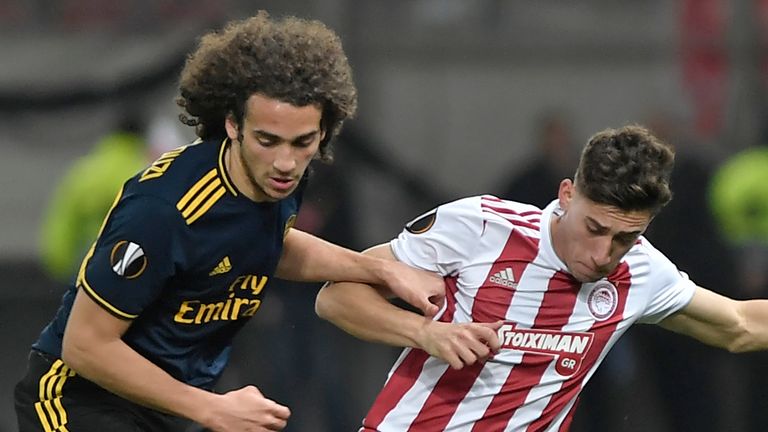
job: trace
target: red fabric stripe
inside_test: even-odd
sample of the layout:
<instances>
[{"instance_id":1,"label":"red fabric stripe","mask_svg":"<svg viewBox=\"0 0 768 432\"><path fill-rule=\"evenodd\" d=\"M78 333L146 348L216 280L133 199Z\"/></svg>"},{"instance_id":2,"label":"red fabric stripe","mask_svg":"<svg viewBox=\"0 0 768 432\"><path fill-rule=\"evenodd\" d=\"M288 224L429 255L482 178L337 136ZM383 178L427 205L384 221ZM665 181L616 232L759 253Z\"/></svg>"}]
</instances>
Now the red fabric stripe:
<instances>
[{"instance_id":1,"label":"red fabric stripe","mask_svg":"<svg viewBox=\"0 0 768 432\"><path fill-rule=\"evenodd\" d=\"M499 256L491 267L485 282L478 290L473 303L472 317L474 322L492 322L504 319L515 291L513 288L491 283L488 279L495 273L510 267L517 279L521 276L527 264L535 258L538 250L538 239L529 238L517 231L513 231ZM461 402L472 387L484 365L475 365L458 370L449 370L441 377L419 413L408 431L430 431L443 430Z\"/></svg>"},{"instance_id":2,"label":"red fabric stripe","mask_svg":"<svg viewBox=\"0 0 768 432\"><path fill-rule=\"evenodd\" d=\"M494 396L482 419L476 423L472 430L479 432L502 430L516 411L524 402L531 389L539 383L542 376L554 359L548 355L529 353L524 353L520 365L513 368L498 394ZM566 273L557 272L550 280L532 328L558 330L563 328L572 314L576 303L579 283Z\"/></svg>"},{"instance_id":3,"label":"red fabric stripe","mask_svg":"<svg viewBox=\"0 0 768 432\"><path fill-rule=\"evenodd\" d=\"M508 207L503 207L496 205L498 204L508 202L504 200L496 198L497 199L488 199L487 197L483 197L481 201L481 207L488 208L514 214L521 216L538 215L542 215L542 210L538 209L534 210L530 210L518 212Z\"/></svg>"},{"instance_id":4,"label":"red fabric stripe","mask_svg":"<svg viewBox=\"0 0 768 432\"><path fill-rule=\"evenodd\" d=\"M571 407L559 429L558 428L558 432L568 432L570 429L575 413L580 401L577 396L577 399Z\"/></svg>"},{"instance_id":5,"label":"red fabric stripe","mask_svg":"<svg viewBox=\"0 0 768 432\"><path fill-rule=\"evenodd\" d=\"M546 427L571 399L577 397L584 385L584 379L587 373L591 370L621 321L622 321L631 283L628 263L622 262L607 278L616 287L618 295L618 302L616 312L608 319L604 321L596 321L589 331L594 334L593 344L587 353L578 372L566 382L561 390L554 395L538 420L529 426L528 431L535 431L542 430Z\"/></svg>"},{"instance_id":6,"label":"red fabric stripe","mask_svg":"<svg viewBox=\"0 0 768 432\"><path fill-rule=\"evenodd\" d=\"M511 267L516 283L521 278L526 267L537 256L539 239L525 236L517 230L513 230L499 257L492 265L483 285L478 290L473 303L472 317L474 322L493 322L504 319L515 292L514 288L490 282L490 276ZM538 225L533 228L538 230Z\"/></svg>"},{"instance_id":7,"label":"red fabric stripe","mask_svg":"<svg viewBox=\"0 0 768 432\"><path fill-rule=\"evenodd\" d=\"M394 372L377 397L363 422L364 428L376 429L381 423L385 417L399 402L402 398L412 387L421 373L425 363L429 356L424 350L413 348L406 356ZM439 320L445 322L452 321L455 310L455 295L457 290L456 277L445 278L446 294L446 309Z\"/></svg>"},{"instance_id":8,"label":"red fabric stripe","mask_svg":"<svg viewBox=\"0 0 768 432\"><path fill-rule=\"evenodd\" d=\"M503 218L508 221L515 225L524 227L538 231L540 219L536 219L524 220L515 218L511 218L504 214L493 210L483 209L482 211L485 213L491 213Z\"/></svg>"},{"instance_id":9,"label":"red fabric stripe","mask_svg":"<svg viewBox=\"0 0 768 432\"><path fill-rule=\"evenodd\" d=\"M458 370L449 369L441 376L420 412L409 428L408 432L425 431L440 431L444 430L456 409L467 393L472 387L483 368L484 364L475 364Z\"/></svg>"},{"instance_id":10,"label":"red fabric stripe","mask_svg":"<svg viewBox=\"0 0 768 432\"><path fill-rule=\"evenodd\" d=\"M539 210L527 211L520 212L508 207L501 207L493 205L481 204L482 210L487 211L491 211L496 212L507 215L512 215L517 216L523 218L527 218L532 216L536 216L540 217L543 211Z\"/></svg>"}]
</instances>

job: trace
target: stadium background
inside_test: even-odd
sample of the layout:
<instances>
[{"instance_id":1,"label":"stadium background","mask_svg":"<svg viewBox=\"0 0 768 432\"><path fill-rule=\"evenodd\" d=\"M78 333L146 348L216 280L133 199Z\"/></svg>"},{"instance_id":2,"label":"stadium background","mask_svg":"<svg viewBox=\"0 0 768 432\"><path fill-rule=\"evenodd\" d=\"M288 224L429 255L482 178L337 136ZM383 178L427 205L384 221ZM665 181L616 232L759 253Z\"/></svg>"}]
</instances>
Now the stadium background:
<instances>
[{"instance_id":1,"label":"stadium background","mask_svg":"<svg viewBox=\"0 0 768 432\"><path fill-rule=\"evenodd\" d=\"M595 130L663 117L696 156L713 168L744 148L763 143L765 131L766 42L768 38L768 0L588 0L577 2L558 0L365 0L218 0L126 0L118 3L95 0L2 0L0 10L0 334L0 432L15 430L11 387L22 374L28 347L57 305L63 286L45 276L38 259L41 219L54 187L73 161L88 153L98 138L110 132L129 106L149 121L173 118L178 113L173 102L177 72L200 34L232 18L247 17L262 7L274 15L292 14L321 20L341 34L359 86L360 108L337 146L338 164L328 172L347 191L339 218L348 222L332 236L355 249L392 238L408 219L442 202L465 195L498 191L537 156L535 119L548 110L566 113L576 148ZM397 350L357 342L314 318L311 306L313 289L292 289L289 297L276 297L244 331L232 370L221 386L245 379L294 402L294 420L288 431L353 430L384 379ZM729 357L705 348L677 349L688 342L641 327L620 344L588 391L575 430L682 431L674 422L692 399L714 408L700 413L711 431L752 431L748 418L768 405L756 405L746 383L755 378L745 371L764 356ZM688 385L688 393L670 394L668 380L653 372L666 363L689 364L703 358L711 373L675 377ZM297 377L284 381L289 372L275 369L290 358ZM187 140L192 133L178 124L178 133Z\"/></svg>"}]
</instances>

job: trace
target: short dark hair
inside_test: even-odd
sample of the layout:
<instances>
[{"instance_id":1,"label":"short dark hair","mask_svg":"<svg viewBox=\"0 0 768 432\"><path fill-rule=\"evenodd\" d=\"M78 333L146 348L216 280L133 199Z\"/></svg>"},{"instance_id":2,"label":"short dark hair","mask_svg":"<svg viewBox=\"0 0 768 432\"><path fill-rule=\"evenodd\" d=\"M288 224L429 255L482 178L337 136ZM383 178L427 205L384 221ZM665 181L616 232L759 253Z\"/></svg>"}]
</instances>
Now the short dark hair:
<instances>
[{"instance_id":1,"label":"short dark hair","mask_svg":"<svg viewBox=\"0 0 768 432\"><path fill-rule=\"evenodd\" d=\"M575 184L577 189L588 198L596 203L608 205L627 211L651 211L653 215L659 212L672 198L669 182L674 163L674 151L671 146L658 139L645 127L637 125L631 125L616 129L607 129L592 136L583 150L575 176Z\"/></svg>"},{"instance_id":2,"label":"short dark hair","mask_svg":"<svg viewBox=\"0 0 768 432\"><path fill-rule=\"evenodd\" d=\"M353 81L351 69L338 36L321 22L290 17L272 20L263 10L255 16L244 20L230 22L222 31L208 33L201 38L198 48L188 57L180 78L180 96L176 101L187 113L179 115L182 122L195 128L200 138L226 137L225 118L231 114L241 127L248 98L255 93L297 106L318 105L322 111L321 126L325 133L319 152L320 158L328 161L332 160L330 142L339 132L344 121L355 114L357 103L357 91Z\"/></svg>"}]
</instances>

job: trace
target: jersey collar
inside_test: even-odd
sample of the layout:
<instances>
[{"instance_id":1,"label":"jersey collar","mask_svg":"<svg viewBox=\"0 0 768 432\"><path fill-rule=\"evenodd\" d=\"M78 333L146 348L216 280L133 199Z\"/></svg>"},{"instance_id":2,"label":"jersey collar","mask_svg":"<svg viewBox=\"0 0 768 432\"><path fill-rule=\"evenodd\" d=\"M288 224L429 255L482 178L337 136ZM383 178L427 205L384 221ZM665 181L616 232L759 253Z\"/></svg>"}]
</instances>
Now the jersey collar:
<instances>
[{"instance_id":1,"label":"jersey collar","mask_svg":"<svg viewBox=\"0 0 768 432\"><path fill-rule=\"evenodd\" d=\"M555 199L543 209L540 226L540 232L541 236L540 245L540 251L545 260L561 271L568 272L567 265L559 258L555 252L551 235L551 222L553 217L557 217L561 215L563 210L559 205L559 199Z\"/></svg>"},{"instance_id":2,"label":"jersey collar","mask_svg":"<svg viewBox=\"0 0 768 432\"><path fill-rule=\"evenodd\" d=\"M218 157L218 167L221 174L221 177L226 188L233 196L238 196L239 194L227 170L226 165L224 161L224 157L226 153L227 148L231 145L229 138L225 138L222 142L220 146Z\"/></svg>"}]
</instances>

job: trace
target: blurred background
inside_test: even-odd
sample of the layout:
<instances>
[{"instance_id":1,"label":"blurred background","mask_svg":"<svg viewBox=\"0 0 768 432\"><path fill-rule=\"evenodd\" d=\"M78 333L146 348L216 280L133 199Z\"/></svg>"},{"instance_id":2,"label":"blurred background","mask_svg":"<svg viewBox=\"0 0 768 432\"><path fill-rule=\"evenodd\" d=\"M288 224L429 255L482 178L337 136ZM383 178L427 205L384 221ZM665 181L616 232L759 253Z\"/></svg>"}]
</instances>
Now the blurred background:
<instances>
[{"instance_id":1,"label":"blurred background","mask_svg":"<svg viewBox=\"0 0 768 432\"><path fill-rule=\"evenodd\" d=\"M672 184L677 197L654 222L647 236L698 283L735 298L768 297L768 153L766 149L766 81L768 77L768 0L540 0L535 2L516 0L123 0L1 0L0 9L0 325L0 432L16 430L11 388L24 373L27 350L54 311L86 244L121 182L164 151L193 139L192 131L178 122L174 101L178 71L200 35L230 19L250 16L260 9L322 20L341 35L359 86L360 109L336 144L336 164L318 168L299 219L299 227L358 250L394 237L406 221L443 202L466 195L488 193L545 206L556 195L558 180L573 173L579 149L593 132L630 123L644 123L676 146L679 156ZM768 418L768 355L730 355L653 327L636 327L619 343L588 386L577 413L573 431L764 431ZM232 364L219 386L221 391L253 382L268 396L289 405L294 413L287 431L355 431L400 350L358 342L315 317L312 307L317 286L282 283L269 291L266 304L236 340Z\"/></svg>"}]
</instances>

